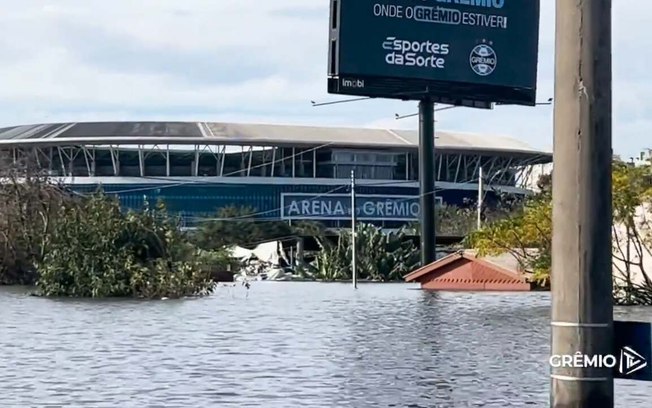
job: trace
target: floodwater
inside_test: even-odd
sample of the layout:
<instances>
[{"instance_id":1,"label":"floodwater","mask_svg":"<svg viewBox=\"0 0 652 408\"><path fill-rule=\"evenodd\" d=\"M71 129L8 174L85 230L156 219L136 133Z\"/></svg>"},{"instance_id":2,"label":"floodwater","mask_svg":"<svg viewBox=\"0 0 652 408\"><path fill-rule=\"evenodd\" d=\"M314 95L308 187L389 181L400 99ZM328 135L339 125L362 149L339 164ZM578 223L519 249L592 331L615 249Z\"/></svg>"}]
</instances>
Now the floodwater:
<instances>
[{"instance_id":1,"label":"floodwater","mask_svg":"<svg viewBox=\"0 0 652 408\"><path fill-rule=\"evenodd\" d=\"M144 302L126 301L58 301L30 297L18 289L0 289L0 407L266 407L357 407L548 407L549 295L545 293L515 294L430 294L416 290L410 285L361 285L357 291L344 284L254 282L248 293L244 287L221 287L213 297L196 300ZM617 407L652 407L652 384L616 381ZM651 309L619 309L618 318L652 321Z\"/></svg>"}]
</instances>

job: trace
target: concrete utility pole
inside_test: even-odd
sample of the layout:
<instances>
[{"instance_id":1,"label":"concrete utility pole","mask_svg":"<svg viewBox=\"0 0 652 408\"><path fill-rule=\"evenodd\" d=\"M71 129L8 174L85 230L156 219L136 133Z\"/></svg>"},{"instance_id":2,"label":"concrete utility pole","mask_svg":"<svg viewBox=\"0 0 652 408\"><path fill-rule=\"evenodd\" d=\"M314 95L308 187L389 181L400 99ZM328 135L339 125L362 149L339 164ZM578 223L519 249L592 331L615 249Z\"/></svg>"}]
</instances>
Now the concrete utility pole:
<instances>
[{"instance_id":1,"label":"concrete utility pole","mask_svg":"<svg viewBox=\"0 0 652 408\"><path fill-rule=\"evenodd\" d=\"M574 355L579 352L590 357L612 354L613 330L611 230L612 226L611 182L612 156L612 117L611 0L556 0L556 50L554 132L552 275L552 355ZM572 407L601 408L614 406L613 375L610 369L585 367L553 369L551 383L551 404L553 408Z\"/></svg>"},{"instance_id":2,"label":"concrete utility pole","mask_svg":"<svg viewBox=\"0 0 652 408\"><path fill-rule=\"evenodd\" d=\"M436 260L436 237L435 178L434 170L435 158L435 132L434 103L429 99L420 100L419 109L420 128L419 133L419 163L421 230L421 250L422 266L428 265Z\"/></svg>"}]
</instances>

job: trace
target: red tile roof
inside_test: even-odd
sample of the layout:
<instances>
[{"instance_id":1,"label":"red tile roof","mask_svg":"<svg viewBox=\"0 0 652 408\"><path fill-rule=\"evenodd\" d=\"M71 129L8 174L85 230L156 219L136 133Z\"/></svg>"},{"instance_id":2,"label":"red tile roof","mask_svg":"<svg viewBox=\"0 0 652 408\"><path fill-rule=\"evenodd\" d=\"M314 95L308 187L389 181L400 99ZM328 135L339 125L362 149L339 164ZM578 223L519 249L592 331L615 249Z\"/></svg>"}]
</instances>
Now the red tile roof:
<instances>
[{"instance_id":1,"label":"red tile roof","mask_svg":"<svg viewBox=\"0 0 652 408\"><path fill-rule=\"evenodd\" d=\"M517 262L500 262L500 264L493 259L479 258L471 251L461 251L445 257L429 265L423 267L411 273L404 278L408 282L418 282L427 289L476 290L528 290L529 285L526 280L524 274L518 269Z\"/></svg>"}]
</instances>

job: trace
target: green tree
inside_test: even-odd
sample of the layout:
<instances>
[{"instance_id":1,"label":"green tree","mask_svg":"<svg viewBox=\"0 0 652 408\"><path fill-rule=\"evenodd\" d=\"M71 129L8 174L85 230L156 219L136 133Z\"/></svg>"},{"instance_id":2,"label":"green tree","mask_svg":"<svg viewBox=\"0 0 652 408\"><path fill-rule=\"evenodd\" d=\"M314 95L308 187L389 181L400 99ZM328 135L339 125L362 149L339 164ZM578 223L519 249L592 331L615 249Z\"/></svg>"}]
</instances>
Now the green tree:
<instances>
[{"instance_id":1,"label":"green tree","mask_svg":"<svg viewBox=\"0 0 652 408\"><path fill-rule=\"evenodd\" d=\"M11 158L0 156L0 201L0 269L0 285L33 285L39 277L35 265L45 252L45 241L50 234L57 219L55 215L59 208L70 204L74 200L62 187L52 183L37 167L35 155L28 154L16 162Z\"/></svg>"},{"instance_id":2,"label":"green tree","mask_svg":"<svg viewBox=\"0 0 652 408\"><path fill-rule=\"evenodd\" d=\"M489 223L485 228L475 231L468 236L465 242L466 246L478 250L478 256L497 255L505 253L510 253L519 261L520 267L532 274L532 280L541 287L545 288L549 287L552 235L552 205L550 192L545 191L526 200L522 209L507 218Z\"/></svg>"},{"instance_id":3,"label":"green tree","mask_svg":"<svg viewBox=\"0 0 652 408\"><path fill-rule=\"evenodd\" d=\"M175 298L210 294L214 286L210 274L202 266L198 251L186 238L180 230L178 220L170 218L162 205L155 208L146 208L141 212L122 213L118 201L98 194L89 198L78 200L75 204L61 207L56 214L58 220L46 239L44 256L36 265L39 275L37 286L39 294L50 297L81 297L104 298L108 297Z\"/></svg>"},{"instance_id":4,"label":"green tree","mask_svg":"<svg viewBox=\"0 0 652 408\"><path fill-rule=\"evenodd\" d=\"M613 230L613 256L615 273L614 280L614 290L617 303L626 305L643 304L652 305L652 283L650 271L646 269L645 258L652 258L652 227L650 220L652 213L651 201L652 193L652 170L651 166L634 167L621 162L614 163L613 194L614 225ZM637 273L640 279L634 278Z\"/></svg>"},{"instance_id":5,"label":"green tree","mask_svg":"<svg viewBox=\"0 0 652 408\"><path fill-rule=\"evenodd\" d=\"M466 236L477 229L477 202L470 201L463 206L447 205L437 207L436 212L436 227L438 235L453 236ZM485 205L481 213L481 219L483 223L489 223L504 219L508 217L519 209L524 200L509 194L499 194L498 200L490 206ZM408 230L413 231L419 236L421 230L419 222L409 223Z\"/></svg>"},{"instance_id":6,"label":"green tree","mask_svg":"<svg viewBox=\"0 0 652 408\"><path fill-rule=\"evenodd\" d=\"M642 261L644 255L652 256L652 228L650 228L650 197L652 197L652 171L650 166L633 167L617 161L613 167L613 206L614 222L613 249L614 269L619 270L623 278L616 277L614 281L614 298L617 304L652 304L652 283ZM541 181L542 192L528 199L521 211L506 219L488 224L485 228L468 235L465 245L478 250L480 256L510 253L517 259L524 270L532 274L531 280L544 288L548 288L550 281L552 229L552 197L549 176L544 176ZM644 284L632 282L631 267L635 267L644 277ZM625 229L624 235L620 232L622 225ZM628 247L634 249L627 252Z\"/></svg>"}]
</instances>

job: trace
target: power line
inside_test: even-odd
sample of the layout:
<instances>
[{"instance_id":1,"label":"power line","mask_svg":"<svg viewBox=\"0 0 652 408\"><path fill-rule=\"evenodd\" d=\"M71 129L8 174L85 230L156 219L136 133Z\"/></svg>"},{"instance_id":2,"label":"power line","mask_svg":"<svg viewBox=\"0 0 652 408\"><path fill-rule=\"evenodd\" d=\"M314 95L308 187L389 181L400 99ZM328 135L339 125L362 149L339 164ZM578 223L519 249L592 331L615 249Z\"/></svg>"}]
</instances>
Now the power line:
<instances>
[{"instance_id":1,"label":"power line","mask_svg":"<svg viewBox=\"0 0 652 408\"><path fill-rule=\"evenodd\" d=\"M169 188L188 185L197 184L205 185L206 184L222 184L221 180L212 181L208 180L188 180L180 183L159 185L160 186L138 188L123 190L111 191L106 194L122 194L136 192L143 192ZM326 147L333 144L329 143L308 150L304 152L297 153L286 158L276 160L272 162L254 166L250 168L252 169L269 166L292 158L293 159L299 155ZM394 181L382 182L391 185L401 183L415 183L419 180L398 180ZM533 158L526 160L523 165L526 167L537 161L544 156L538 155ZM167 178L147 176L142 179L161 181L166 181ZM220 178L233 176L243 172L243 170L238 170L222 176ZM373 183L366 183L362 186L373 186ZM306 180L312 180L307 178Z\"/></svg>"},{"instance_id":2,"label":"power line","mask_svg":"<svg viewBox=\"0 0 652 408\"><path fill-rule=\"evenodd\" d=\"M219 218L193 217L187 217L185 218L199 221L235 221L256 218L256 221L263 221L259 216L275 213L291 207L292 206L288 206L260 212L233 217ZM219 184L220 181L211 182L195 180L175 184L114 191L108 192L109 195L116 195L137 192L143 192L193 184ZM414 184L418 180L396 180L392 181L385 181L374 183L363 183L361 187L391 186L400 187L400 184ZM319 193L307 199L312 201L335 193L340 190L350 186L347 182L340 185L324 193ZM440 188L429 194L444 191L452 191L464 185L472 184L478 179L470 179L461 183L457 183L457 186L449 188ZM293 158L304 153L323 148L333 143L329 143L290 156ZM413 200L428 195L424 194L404 199L399 199L397 203ZM283 158L272 162L252 167L255 168L271 165L281 161L287 160L289 158ZM542 156L537 156L526 161L524 165L527 166L536 161ZM490 184L500 173L495 173L488 183L487 187L495 187ZM242 169L235 172L229 173L223 177L235 174L242 173ZM87 196L89 195L73 191L74 195ZM485 198L489 191L485 191L484 196ZM491 191L496 192L496 188L492 188Z\"/></svg>"},{"instance_id":3,"label":"power line","mask_svg":"<svg viewBox=\"0 0 652 408\"><path fill-rule=\"evenodd\" d=\"M194 184L206 184L206 181L194 180L190 180L179 183L161 185L154 187L146 187L123 190L112 191L106 194L123 194L137 192L144 192L183 186ZM269 166L273 166L284 161L292 159L292 160L301 155L325 148L333 144L333 141L313 148L279 159L274 160L268 163L264 163L248 168L247 170L251 170ZM228 177L237 175L244 172L245 170L238 170L219 176L222 177ZM163 181L167 179L160 177L144 176L143 179L150 180Z\"/></svg>"},{"instance_id":4,"label":"power line","mask_svg":"<svg viewBox=\"0 0 652 408\"><path fill-rule=\"evenodd\" d=\"M204 217L187 217L185 218L201 222L220 221L238 221L250 219L255 222L261 220L258 216L281 212L292 207L289 205L284 207L280 207L270 210L233 217L212 218ZM313 195L306 198L309 202L320 198L328 196L349 186L349 184L345 183L326 192ZM389 185L394 186L397 184L408 183L412 184L416 181L408 180L410 181L386 181L375 183L368 183L363 186L369 187ZM473 178L461 183L454 187L448 188L436 188L431 194L443 191L450 191L455 190L464 185L474 184L478 179ZM429 194L420 194L420 195L398 200L395 202L400 203L420 198ZM491 186L492 181L497 177L499 173L495 173L486 185L491 188L491 192L496 192L495 186ZM485 191L483 198L486 198L490 191ZM537 157L528 160L532 162L537 161Z\"/></svg>"},{"instance_id":5,"label":"power line","mask_svg":"<svg viewBox=\"0 0 652 408\"><path fill-rule=\"evenodd\" d=\"M319 103L314 101L310 101L313 107L317 107L324 106L339 104L354 102L368 100L374 98L368 97L361 97L357 98L333 101Z\"/></svg>"},{"instance_id":6,"label":"power line","mask_svg":"<svg viewBox=\"0 0 652 408\"><path fill-rule=\"evenodd\" d=\"M144 187L122 190L116 190L106 193L109 194L121 194L141 192L153 191L195 184L202 184L219 183L219 181L213 182L202 180L189 180L178 183L160 185L149 187ZM293 160L298 156L325 148L334 144L332 141L306 150L301 152L295 153L287 157L274 160L268 163L263 163L251 167L246 170L252 170L269 166L273 166L287 160ZM237 170L220 176L219 178L235 176L244 172L245 170ZM148 180L166 181L166 178L160 177L145 176L141 178ZM448 106L435 110L438 111L452 109L459 107L460 106ZM76 192L74 193L82 196L86 195L83 193Z\"/></svg>"},{"instance_id":7,"label":"power line","mask_svg":"<svg viewBox=\"0 0 652 408\"><path fill-rule=\"evenodd\" d=\"M396 120L400 120L408 118L415 117L419 115L419 113L408 114L406 115L400 115L396 112L395 117ZM451 105L453 106L442 107L444 108L435 109L434 112L437 112L452 109L459 108L463 108L467 106L459 105ZM535 106L552 105L552 104L554 100L553 98L549 98L546 102L543 102L535 103ZM504 106L501 104L495 104L498 106Z\"/></svg>"},{"instance_id":8,"label":"power line","mask_svg":"<svg viewBox=\"0 0 652 408\"><path fill-rule=\"evenodd\" d=\"M246 219L250 219L253 221L261 220L257 216L280 212L291 207L289 204L288 206L280 207L270 210L233 217L210 218L204 217L186 217L196 221L208 222L213 221L236 221ZM401 203L416 199L432 194L443 191L452 191L458 189L459 186L473 184L478 180L476 179L471 179L463 183L459 183L456 187L446 188L437 188L431 193L421 194L406 198L395 200L396 203ZM304 198L304 200L311 201L327 196L349 186L349 184L342 184L342 185L327 192ZM364 187L371 186L394 185L399 183L393 182L381 182L377 183L373 183L365 184ZM496 175L489 180L489 182L493 181ZM485 193L485 198L488 193L487 190ZM410 183L415 183L412 181L406 181Z\"/></svg>"}]
</instances>

